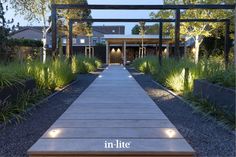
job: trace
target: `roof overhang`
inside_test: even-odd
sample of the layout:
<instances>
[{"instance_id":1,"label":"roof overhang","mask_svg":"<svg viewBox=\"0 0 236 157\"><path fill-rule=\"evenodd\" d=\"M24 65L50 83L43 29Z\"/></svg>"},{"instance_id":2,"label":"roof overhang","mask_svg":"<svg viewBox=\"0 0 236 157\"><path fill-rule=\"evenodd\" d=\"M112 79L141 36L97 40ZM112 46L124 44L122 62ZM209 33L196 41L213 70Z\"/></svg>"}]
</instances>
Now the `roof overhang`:
<instances>
[{"instance_id":1,"label":"roof overhang","mask_svg":"<svg viewBox=\"0 0 236 157\"><path fill-rule=\"evenodd\" d=\"M139 35L104 35L104 39L110 44L120 44L124 43L125 40L127 44L141 44L142 42L142 37ZM143 38L144 45L145 44L158 44L159 42L159 35L145 35ZM165 44L171 42L172 40L171 38L167 36L163 36L162 38L163 44Z\"/></svg>"}]
</instances>

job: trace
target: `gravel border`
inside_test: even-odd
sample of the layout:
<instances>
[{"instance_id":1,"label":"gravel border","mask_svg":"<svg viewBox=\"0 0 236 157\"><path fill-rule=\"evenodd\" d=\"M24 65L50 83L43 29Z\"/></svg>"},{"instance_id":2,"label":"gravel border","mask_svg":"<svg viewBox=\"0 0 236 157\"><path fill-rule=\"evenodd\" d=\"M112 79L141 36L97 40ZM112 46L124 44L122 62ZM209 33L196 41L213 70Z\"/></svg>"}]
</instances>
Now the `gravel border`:
<instances>
[{"instance_id":1,"label":"gravel border","mask_svg":"<svg viewBox=\"0 0 236 157\"><path fill-rule=\"evenodd\" d=\"M157 105L164 113L175 126L193 148L196 152L198 157L232 157L236 156L235 145L235 133L232 131L224 127L217 122L212 118L207 117L203 114L199 112L196 112L193 108L180 98L173 94L175 93L166 90L163 86L157 85L159 84L154 82L150 76L142 74L131 68L127 68L136 80L145 90L154 101Z\"/></svg>"},{"instance_id":2,"label":"gravel border","mask_svg":"<svg viewBox=\"0 0 236 157\"><path fill-rule=\"evenodd\" d=\"M77 81L72 83L63 90L44 99L41 104L32 109L24 118L26 118L18 124L14 123L8 123L5 127L0 129L0 157L27 157L27 151L43 134L74 101L95 79L99 75L102 69L97 72L92 74L80 74L77 79Z\"/></svg>"}]
</instances>

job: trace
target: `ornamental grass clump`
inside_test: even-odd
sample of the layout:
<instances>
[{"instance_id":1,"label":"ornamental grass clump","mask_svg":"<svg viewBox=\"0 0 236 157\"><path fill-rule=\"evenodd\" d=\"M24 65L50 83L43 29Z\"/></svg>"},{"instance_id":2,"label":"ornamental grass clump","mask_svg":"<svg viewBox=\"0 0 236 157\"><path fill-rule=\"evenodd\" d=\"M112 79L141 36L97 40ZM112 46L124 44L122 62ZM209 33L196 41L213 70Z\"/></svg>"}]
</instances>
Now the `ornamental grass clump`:
<instances>
[{"instance_id":1,"label":"ornamental grass clump","mask_svg":"<svg viewBox=\"0 0 236 157\"><path fill-rule=\"evenodd\" d=\"M90 58L83 56L79 55L81 56L74 56L72 59L72 69L75 69L72 71L76 71L78 73L88 73L94 71L96 71L96 69L101 67L102 65L101 61L97 60L99 59L94 58Z\"/></svg>"},{"instance_id":2,"label":"ornamental grass clump","mask_svg":"<svg viewBox=\"0 0 236 157\"><path fill-rule=\"evenodd\" d=\"M32 76L36 81L39 87L44 89L55 90L56 88L60 88L72 81L74 78L75 80L75 74L73 74L70 64L67 60L57 59L56 60L52 60L47 62L44 64L43 63L39 61L35 61L28 63L27 68L27 70L30 76Z\"/></svg>"},{"instance_id":3,"label":"ornamental grass clump","mask_svg":"<svg viewBox=\"0 0 236 157\"><path fill-rule=\"evenodd\" d=\"M229 67L225 70L224 63L220 57L213 57L201 59L197 65L190 59L184 58L177 60L173 58L163 58L161 67L158 61L158 57L154 56L148 56L148 57L136 59L132 65L138 70L145 73L149 73L153 76L155 80L169 88L179 93L191 92L193 89L194 79L205 79L213 83L216 83L228 87L235 87L235 69L233 65L229 65Z\"/></svg>"}]
</instances>

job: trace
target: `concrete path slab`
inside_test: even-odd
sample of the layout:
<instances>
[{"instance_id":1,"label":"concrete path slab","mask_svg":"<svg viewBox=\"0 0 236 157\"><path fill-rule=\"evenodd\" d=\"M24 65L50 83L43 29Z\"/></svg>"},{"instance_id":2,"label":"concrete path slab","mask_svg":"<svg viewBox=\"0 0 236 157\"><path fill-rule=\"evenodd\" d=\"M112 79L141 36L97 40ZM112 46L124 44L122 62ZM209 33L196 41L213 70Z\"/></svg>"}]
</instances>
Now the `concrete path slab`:
<instances>
[{"instance_id":1,"label":"concrete path slab","mask_svg":"<svg viewBox=\"0 0 236 157\"><path fill-rule=\"evenodd\" d=\"M45 133L29 150L28 152L31 157L62 156L81 156L79 157L88 156L147 156L194 156L194 151L174 126L146 93L139 85L125 68L114 64L104 71L78 98L59 118Z\"/></svg>"}]
</instances>

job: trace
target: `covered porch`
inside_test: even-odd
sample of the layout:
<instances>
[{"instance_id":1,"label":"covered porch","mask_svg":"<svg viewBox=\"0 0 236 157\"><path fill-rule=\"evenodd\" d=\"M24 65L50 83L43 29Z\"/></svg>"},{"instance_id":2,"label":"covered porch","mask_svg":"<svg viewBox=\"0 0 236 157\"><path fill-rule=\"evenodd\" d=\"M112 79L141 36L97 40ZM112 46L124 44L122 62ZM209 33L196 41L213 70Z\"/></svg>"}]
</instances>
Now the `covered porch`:
<instances>
[{"instance_id":1,"label":"covered porch","mask_svg":"<svg viewBox=\"0 0 236 157\"><path fill-rule=\"evenodd\" d=\"M160 51L160 49L163 54L164 55L169 56L172 49L173 42L170 37L162 37L162 45L160 48L159 41L159 36L157 35L145 35L143 38L139 35L105 35L104 37L106 41L106 64L117 64L117 63L125 65L129 63L138 58L141 58L148 55L158 55ZM142 50L142 46L143 44L143 48Z\"/></svg>"}]
</instances>

